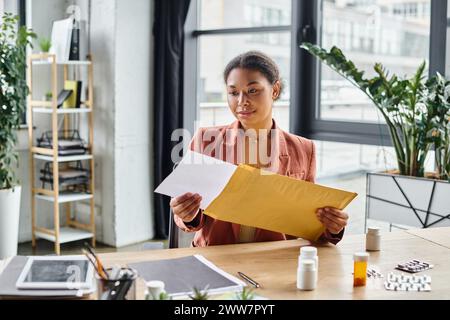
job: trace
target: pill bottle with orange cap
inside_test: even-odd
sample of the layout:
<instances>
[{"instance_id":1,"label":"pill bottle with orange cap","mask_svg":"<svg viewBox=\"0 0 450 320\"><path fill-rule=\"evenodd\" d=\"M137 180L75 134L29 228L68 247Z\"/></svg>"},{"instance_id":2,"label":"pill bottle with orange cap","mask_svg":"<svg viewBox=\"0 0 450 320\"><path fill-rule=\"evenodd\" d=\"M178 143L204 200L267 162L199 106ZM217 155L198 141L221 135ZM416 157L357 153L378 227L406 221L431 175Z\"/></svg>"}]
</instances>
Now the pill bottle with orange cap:
<instances>
[{"instance_id":1,"label":"pill bottle with orange cap","mask_svg":"<svg viewBox=\"0 0 450 320\"><path fill-rule=\"evenodd\" d=\"M358 253L354 253L353 257L354 263L354 277L353 286L355 287L364 286L366 285L367 273L367 266L369 255L368 253L364 252L356 252Z\"/></svg>"}]
</instances>

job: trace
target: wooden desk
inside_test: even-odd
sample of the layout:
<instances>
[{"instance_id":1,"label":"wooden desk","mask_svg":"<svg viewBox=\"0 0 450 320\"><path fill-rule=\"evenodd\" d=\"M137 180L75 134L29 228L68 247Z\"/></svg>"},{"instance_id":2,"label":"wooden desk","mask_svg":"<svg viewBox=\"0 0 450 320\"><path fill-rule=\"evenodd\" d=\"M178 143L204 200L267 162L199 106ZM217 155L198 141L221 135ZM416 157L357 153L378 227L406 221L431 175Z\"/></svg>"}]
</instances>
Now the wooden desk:
<instances>
[{"instance_id":1,"label":"wooden desk","mask_svg":"<svg viewBox=\"0 0 450 320\"><path fill-rule=\"evenodd\" d=\"M435 228L428 228L426 229L416 229L408 230L407 232L416 236L435 243L441 245L450 249L450 228L439 228L438 232Z\"/></svg>"},{"instance_id":2,"label":"wooden desk","mask_svg":"<svg viewBox=\"0 0 450 320\"><path fill-rule=\"evenodd\" d=\"M365 250L365 235L344 236L343 240L337 246L327 245L318 247L319 263L318 288L314 291L307 292L296 290L296 272L300 247L310 243L304 240L298 240L219 246L203 248L190 248L122 253L101 254L101 258L108 267L114 264L124 265L134 262L181 257L196 254L201 254L221 268L235 276L239 270L253 278L263 286L255 292L260 295L273 299L450 299L450 248L444 246L418 236L414 232L396 231L382 235L382 251L371 253L368 265L376 265L385 276L392 271L399 273L394 267L399 263L415 258L430 262L435 265L434 269L424 272L432 277L432 292L398 292L386 291L383 284L384 279L369 279L366 287L352 288L353 280L352 276L353 268L353 253ZM446 239L450 233L450 228L429 229L429 234L435 239ZM137 286L137 299L143 299L145 286L141 279Z\"/></svg>"}]
</instances>

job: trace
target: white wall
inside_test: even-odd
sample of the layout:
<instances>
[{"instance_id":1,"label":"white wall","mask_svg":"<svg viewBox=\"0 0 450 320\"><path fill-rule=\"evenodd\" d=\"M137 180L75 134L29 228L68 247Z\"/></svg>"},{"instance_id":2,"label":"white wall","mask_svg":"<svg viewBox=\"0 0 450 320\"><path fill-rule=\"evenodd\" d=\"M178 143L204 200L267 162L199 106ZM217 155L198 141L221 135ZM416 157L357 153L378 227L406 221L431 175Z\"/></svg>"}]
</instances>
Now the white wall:
<instances>
[{"instance_id":1,"label":"white wall","mask_svg":"<svg viewBox=\"0 0 450 320\"><path fill-rule=\"evenodd\" d=\"M153 71L151 33L153 21L153 1L143 0L93 0L91 4L91 50L94 62L94 131L96 224L99 241L114 246L122 246L153 238L153 218L151 181L152 155L151 132L152 108L151 76ZM87 18L88 0L69 0L63 1L45 0L33 1L29 0L32 7L32 27L41 35L50 36L52 20L64 18L65 7L76 2L82 9L82 16ZM31 240L30 212L30 194L22 196L21 225L21 242ZM20 171L24 187L29 190L28 158L27 152L21 152L22 167ZM85 221L88 216L88 204L78 203L75 208L78 220ZM49 218L38 222L45 226L51 226L51 214L47 214ZM39 132L50 125L41 122L37 128ZM80 132L85 132L86 128L81 120ZM42 209L40 215L44 215L45 208L37 207Z\"/></svg>"},{"instance_id":2,"label":"white wall","mask_svg":"<svg viewBox=\"0 0 450 320\"><path fill-rule=\"evenodd\" d=\"M149 19L152 9L150 0L117 0L115 55L115 104L116 108L115 121L115 178L116 228L116 245L121 246L153 237L153 216L150 212L152 192L150 179L151 173L151 161L150 152L152 144L151 135L151 113L152 109L151 76L151 46L150 42L153 19Z\"/></svg>"}]
</instances>

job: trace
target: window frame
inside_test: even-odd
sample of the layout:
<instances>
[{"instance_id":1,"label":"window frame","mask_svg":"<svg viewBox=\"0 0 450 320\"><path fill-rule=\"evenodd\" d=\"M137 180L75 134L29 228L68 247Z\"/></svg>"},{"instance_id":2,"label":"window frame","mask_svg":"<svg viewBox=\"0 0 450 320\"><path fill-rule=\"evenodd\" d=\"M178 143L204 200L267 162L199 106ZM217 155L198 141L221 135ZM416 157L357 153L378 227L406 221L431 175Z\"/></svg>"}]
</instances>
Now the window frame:
<instances>
[{"instance_id":1,"label":"window frame","mask_svg":"<svg viewBox=\"0 0 450 320\"><path fill-rule=\"evenodd\" d=\"M185 24L184 65L184 128L194 132L194 123L199 114L198 103L197 83L199 71L198 41L200 36L210 35L243 34L269 32L291 32L291 37L290 114L289 118L290 132L314 140L385 146L392 146L388 128L386 124L354 121L338 121L318 119L317 115L320 105L320 81L322 65L317 59L299 47L302 42L321 43L322 27L321 21L323 9L323 0L292 1L291 14L291 25L212 29L198 30L198 18L199 0L191 0L188 16ZM448 0L431 0L429 58L429 76L439 72L445 75L447 26L447 10Z\"/></svg>"}]
</instances>

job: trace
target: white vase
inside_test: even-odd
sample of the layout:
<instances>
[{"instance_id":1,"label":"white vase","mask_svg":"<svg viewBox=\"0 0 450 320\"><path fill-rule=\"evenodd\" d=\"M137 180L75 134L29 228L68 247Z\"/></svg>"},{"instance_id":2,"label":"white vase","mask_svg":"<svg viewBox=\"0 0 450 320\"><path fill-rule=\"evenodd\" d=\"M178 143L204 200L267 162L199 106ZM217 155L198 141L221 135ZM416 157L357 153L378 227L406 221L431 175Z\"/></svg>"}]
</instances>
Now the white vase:
<instances>
[{"instance_id":1,"label":"white vase","mask_svg":"<svg viewBox=\"0 0 450 320\"><path fill-rule=\"evenodd\" d=\"M0 260L17 255L18 241L19 223L20 211L21 189L20 185L13 188L15 189L4 189L0 190Z\"/></svg>"},{"instance_id":2,"label":"white vase","mask_svg":"<svg viewBox=\"0 0 450 320\"><path fill-rule=\"evenodd\" d=\"M367 178L367 189L366 216L371 219L388 222L392 224L421 228L440 227L446 227L450 226L450 217L448 216L450 209L450 183L445 181L383 173L368 173Z\"/></svg>"}]
</instances>

